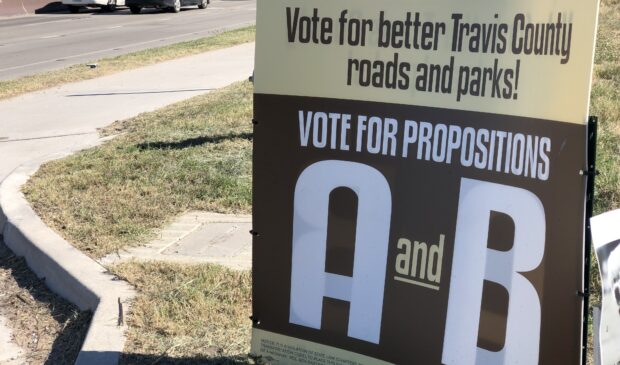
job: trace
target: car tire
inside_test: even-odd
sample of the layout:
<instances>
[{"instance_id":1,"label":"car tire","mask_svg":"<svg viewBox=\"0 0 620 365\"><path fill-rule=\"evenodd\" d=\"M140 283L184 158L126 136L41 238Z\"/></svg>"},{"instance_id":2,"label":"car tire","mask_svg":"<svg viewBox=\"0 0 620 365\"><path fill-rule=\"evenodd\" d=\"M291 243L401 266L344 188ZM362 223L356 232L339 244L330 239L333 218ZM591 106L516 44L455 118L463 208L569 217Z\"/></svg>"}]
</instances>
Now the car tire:
<instances>
[{"instance_id":1,"label":"car tire","mask_svg":"<svg viewBox=\"0 0 620 365\"><path fill-rule=\"evenodd\" d=\"M79 13L80 9L80 7L78 6L73 5L69 5L68 8L69 8L69 12L73 14L75 14Z\"/></svg>"},{"instance_id":2,"label":"car tire","mask_svg":"<svg viewBox=\"0 0 620 365\"><path fill-rule=\"evenodd\" d=\"M129 7L132 14L140 14L142 9L140 6L131 6Z\"/></svg>"},{"instance_id":3,"label":"car tire","mask_svg":"<svg viewBox=\"0 0 620 365\"><path fill-rule=\"evenodd\" d=\"M179 13L181 9L181 1L179 0L174 0L174 4L173 5L170 9L171 12L175 13Z\"/></svg>"},{"instance_id":4,"label":"car tire","mask_svg":"<svg viewBox=\"0 0 620 365\"><path fill-rule=\"evenodd\" d=\"M199 9L206 9L209 2L208 0L201 0L201 2L198 6Z\"/></svg>"}]
</instances>

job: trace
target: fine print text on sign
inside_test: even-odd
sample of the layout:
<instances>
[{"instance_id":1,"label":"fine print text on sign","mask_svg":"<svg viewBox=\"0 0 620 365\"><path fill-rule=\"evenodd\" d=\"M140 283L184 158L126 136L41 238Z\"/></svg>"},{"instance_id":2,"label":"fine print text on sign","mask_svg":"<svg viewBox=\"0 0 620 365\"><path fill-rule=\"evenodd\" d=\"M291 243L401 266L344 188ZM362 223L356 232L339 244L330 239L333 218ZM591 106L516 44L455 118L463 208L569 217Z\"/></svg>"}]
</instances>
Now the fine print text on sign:
<instances>
[{"instance_id":1,"label":"fine print text on sign","mask_svg":"<svg viewBox=\"0 0 620 365\"><path fill-rule=\"evenodd\" d=\"M392 1L388 4L370 1L276 1L258 3L255 87L254 174L254 325L252 351L274 364L443 364L447 365L502 364L580 364L581 333L583 254L585 178L578 174L586 165L586 124L597 6L578 1L526 1L517 3Z\"/></svg>"}]
</instances>

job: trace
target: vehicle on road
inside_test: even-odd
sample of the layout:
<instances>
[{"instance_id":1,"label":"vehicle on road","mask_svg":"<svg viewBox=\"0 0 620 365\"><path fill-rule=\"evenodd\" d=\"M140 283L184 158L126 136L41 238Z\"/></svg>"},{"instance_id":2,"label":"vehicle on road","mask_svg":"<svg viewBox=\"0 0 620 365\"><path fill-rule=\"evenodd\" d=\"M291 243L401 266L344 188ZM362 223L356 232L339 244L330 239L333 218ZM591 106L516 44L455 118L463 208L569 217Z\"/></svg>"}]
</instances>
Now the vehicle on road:
<instances>
[{"instance_id":1,"label":"vehicle on road","mask_svg":"<svg viewBox=\"0 0 620 365\"><path fill-rule=\"evenodd\" d=\"M98 7L103 11L110 12L115 11L117 6L125 6L125 0L62 0L62 3L68 6L70 13L77 13L83 8L91 8Z\"/></svg>"},{"instance_id":2,"label":"vehicle on road","mask_svg":"<svg viewBox=\"0 0 620 365\"><path fill-rule=\"evenodd\" d=\"M139 14L143 8L153 8L166 9L172 12L176 13L180 12L182 6L188 6L197 5L199 9L205 9L210 2L210 0L126 0L125 5L129 7L131 12L134 14Z\"/></svg>"}]
</instances>

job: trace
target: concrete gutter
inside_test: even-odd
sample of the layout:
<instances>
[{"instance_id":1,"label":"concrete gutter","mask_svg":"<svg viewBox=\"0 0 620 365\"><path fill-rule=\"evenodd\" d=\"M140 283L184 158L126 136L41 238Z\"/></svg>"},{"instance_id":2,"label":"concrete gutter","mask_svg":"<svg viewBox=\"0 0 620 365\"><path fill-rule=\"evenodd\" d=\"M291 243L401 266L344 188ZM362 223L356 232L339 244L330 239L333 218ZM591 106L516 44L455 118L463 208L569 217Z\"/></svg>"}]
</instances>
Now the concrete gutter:
<instances>
[{"instance_id":1,"label":"concrete gutter","mask_svg":"<svg viewBox=\"0 0 620 365\"><path fill-rule=\"evenodd\" d=\"M44 162L66 156L75 151L68 152L51 156L23 165L12 172L0 185L0 229L5 243L16 255L24 257L32 270L39 277L44 279L47 286L53 291L73 303L81 309L93 311L93 317L80 353L75 364L82 365L117 364L124 346L126 326L123 322L131 300L135 295L133 288L128 284L109 274L105 268L75 248L47 226L36 214L23 195L21 188Z\"/></svg>"}]
</instances>

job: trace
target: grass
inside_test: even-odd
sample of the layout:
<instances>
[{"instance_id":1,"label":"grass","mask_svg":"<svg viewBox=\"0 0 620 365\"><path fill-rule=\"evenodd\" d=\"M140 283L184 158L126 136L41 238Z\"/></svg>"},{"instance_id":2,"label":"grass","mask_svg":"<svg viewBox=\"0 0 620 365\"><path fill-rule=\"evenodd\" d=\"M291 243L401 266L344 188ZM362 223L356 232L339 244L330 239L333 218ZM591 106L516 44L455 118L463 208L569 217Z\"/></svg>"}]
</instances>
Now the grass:
<instances>
[{"instance_id":1,"label":"grass","mask_svg":"<svg viewBox=\"0 0 620 365\"><path fill-rule=\"evenodd\" d=\"M70 157L44 165L24 187L24 192L36 211L48 224L82 251L96 258L145 241L158 228L180 213L189 210L206 210L224 213L247 213L251 210L252 88L250 82L242 82L213 93L201 96L110 126L105 132L109 134L122 133L119 137L99 147L81 152Z\"/></svg>"},{"instance_id":2,"label":"grass","mask_svg":"<svg viewBox=\"0 0 620 365\"><path fill-rule=\"evenodd\" d=\"M620 207L620 0L608 0L602 2L600 18L591 103L591 114L599 117L599 126L597 162L600 175L596 177L595 215Z\"/></svg>"},{"instance_id":3,"label":"grass","mask_svg":"<svg viewBox=\"0 0 620 365\"><path fill-rule=\"evenodd\" d=\"M206 209L221 212L248 213L251 208L251 85L247 82L234 85L219 92L204 96L117 124L106 130L107 134L124 133L119 137L102 146L44 166L26 185L25 192L39 215L73 244L94 257L143 242L153 230L160 227L177 214L188 209ZM248 350L240 344L229 348L196 329L187 319L189 314L200 313L202 302L207 300L194 290L211 293L215 284L199 276L210 270L224 270L209 266L187 267L156 263L143 264L131 263L114 268L115 272L138 287L141 293L130 320L133 333L146 333L130 340L131 352L147 354L157 363L174 362L171 357L188 356L198 359L203 356L224 361L245 361L240 354ZM600 174L596 179L595 214L620 207L620 0L602 0L590 114L600 117L597 161ZM600 303L600 287L597 264L594 260L591 269L591 304ZM249 308L249 301L237 300L228 302L235 309ZM234 326L228 328L230 339L242 336ZM167 316L177 318L183 329L165 320ZM228 284L226 297L231 297L238 288ZM192 315L192 319L211 318L210 314ZM242 274L227 272L236 281ZM188 284L196 276L201 278ZM160 284L150 284L150 279ZM175 298L168 301L161 298Z\"/></svg>"},{"instance_id":4,"label":"grass","mask_svg":"<svg viewBox=\"0 0 620 365\"><path fill-rule=\"evenodd\" d=\"M255 41L255 27L251 26L218 34L210 37L135 52L115 57L102 59L84 64L80 64L57 70L6 81L0 81L0 100L23 94L53 87L72 82L82 81L137 68L161 62L245 43ZM98 67L91 69L85 65L89 63L97 63Z\"/></svg>"},{"instance_id":5,"label":"grass","mask_svg":"<svg viewBox=\"0 0 620 365\"><path fill-rule=\"evenodd\" d=\"M24 187L24 192L39 215L60 234L92 257L99 257L125 247L141 243L148 239L154 230L183 211L196 209L220 212L247 213L251 210L252 87L249 82L241 82L220 90L112 125L102 132L106 135L119 135L103 145L45 165ZM200 265L190 266L157 262L145 263L129 262L110 268L116 275L134 285L139 291L128 318L129 331L122 364L247 364L250 338L251 276L249 272L232 271L216 265Z\"/></svg>"},{"instance_id":6,"label":"grass","mask_svg":"<svg viewBox=\"0 0 620 365\"><path fill-rule=\"evenodd\" d=\"M599 117L597 152L597 168L600 174L596 178L594 215L620 208L620 0L603 0L601 4L592 93L591 98L591 114ZM591 285L590 305L600 304L601 300L600 296L601 290L597 262L593 251L591 255L590 279ZM590 320L590 349L592 341L592 326ZM591 357L587 363L593 364Z\"/></svg>"},{"instance_id":7,"label":"grass","mask_svg":"<svg viewBox=\"0 0 620 365\"><path fill-rule=\"evenodd\" d=\"M611 210L620 208L620 0L608 0L602 2L596 55L591 104L591 114L599 117L597 152L597 169L600 174L596 177L594 215L600 214ZM592 265L592 280L593 288L592 303L600 303L600 283L598 277L598 269L597 265Z\"/></svg>"},{"instance_id":8,"label":"grass","mask_svg":"<svg viewBox=\"0 0 620 365\"><path fill-rule=\"evenodd\" d=\"M159 364L247 364L251 329L251 274L247 271L234 271L215 265L195 265L191 266L156 262L139 263L135 262L127 262L111 268L113 272L136 287L141 292L132 305L129 323L128 341L125 348L125 353L121 363L126 365Z\"/></svg>"}]
</instances>

